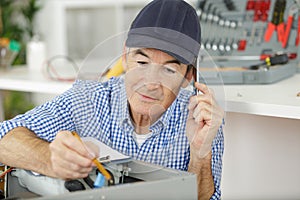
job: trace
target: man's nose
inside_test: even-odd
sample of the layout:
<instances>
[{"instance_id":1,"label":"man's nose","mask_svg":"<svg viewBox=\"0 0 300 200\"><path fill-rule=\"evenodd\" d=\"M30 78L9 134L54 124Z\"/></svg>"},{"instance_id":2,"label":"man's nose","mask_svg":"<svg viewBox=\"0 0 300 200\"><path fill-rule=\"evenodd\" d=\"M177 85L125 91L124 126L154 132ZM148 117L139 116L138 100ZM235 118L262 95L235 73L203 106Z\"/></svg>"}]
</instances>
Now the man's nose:
<instances>
[{"instance_id":1,"label":"man's nose","mask_svg":"<svg viewBox=\"0 0 300 200\"><path fill-rule=\"evenodd\" d=\"M159 66L152 64L151 67L148 68L146 76L147 77L145 85L146 85L147 89L151 90L159 88L161 84L160 76L159 71Z\"/></svg>"},{"instance_id":2,"label":"man's nose","mask_svg":"<svg viewBox=\"0 0 300 200\"><path fill-rule=\"evenodd\" d=\"M146 88L149 90L154 90L159 88L160 87L160 83L148 82L146 83L145 84Z\"/></svg>"}]
</instances>

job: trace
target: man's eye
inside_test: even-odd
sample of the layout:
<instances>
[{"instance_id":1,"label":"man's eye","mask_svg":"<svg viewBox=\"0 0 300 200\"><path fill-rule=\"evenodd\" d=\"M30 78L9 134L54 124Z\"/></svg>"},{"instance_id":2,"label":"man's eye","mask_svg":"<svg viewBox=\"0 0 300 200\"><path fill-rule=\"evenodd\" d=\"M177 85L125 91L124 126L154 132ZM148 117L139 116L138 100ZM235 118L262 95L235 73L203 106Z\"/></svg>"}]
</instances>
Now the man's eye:
<instances>
[{"instance_id":1,"label":"man's eye","mask_svg":"<svg viewBox=\"0 0 300 200\"><path fill-rule=\"evenodd\" d=\"M164 67L165 72L170 73L168 74L172 74L176 73L176 70L170 67Z\"/></svg>"},{"instance_id":2,"label":"man's eye","mask_svg":"<svg viewBox=\"0 0 300 200\"><path fill-rule=\"evenodd\" d=\"M143 65L148 64L148 62L144 61L137 61L138 64Z\"/></svg>"}]
</instances>

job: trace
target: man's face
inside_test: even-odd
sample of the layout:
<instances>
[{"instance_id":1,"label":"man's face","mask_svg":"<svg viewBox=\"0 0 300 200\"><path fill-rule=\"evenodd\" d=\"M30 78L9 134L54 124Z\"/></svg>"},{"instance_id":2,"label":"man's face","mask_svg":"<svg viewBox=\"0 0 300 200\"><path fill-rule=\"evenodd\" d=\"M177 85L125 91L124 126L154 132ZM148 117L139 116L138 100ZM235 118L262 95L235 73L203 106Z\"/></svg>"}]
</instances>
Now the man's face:
<instances>
[{"instance_id":1,"label":"man's face","mask_svg":"<svg viewBox=\"0 0 300 200\"><path fill-rule=\"evenodd\" d=\"M188 82L185 77L187 70L187 65L181 63L173 57L166 53L156 49L140 48L133 48L127 53L123 63L126 69L125 82L127 96L132 114L145 115L152 117L155 116L160 116L173 102L182 86Z\"/></svg>"}]
</instances>

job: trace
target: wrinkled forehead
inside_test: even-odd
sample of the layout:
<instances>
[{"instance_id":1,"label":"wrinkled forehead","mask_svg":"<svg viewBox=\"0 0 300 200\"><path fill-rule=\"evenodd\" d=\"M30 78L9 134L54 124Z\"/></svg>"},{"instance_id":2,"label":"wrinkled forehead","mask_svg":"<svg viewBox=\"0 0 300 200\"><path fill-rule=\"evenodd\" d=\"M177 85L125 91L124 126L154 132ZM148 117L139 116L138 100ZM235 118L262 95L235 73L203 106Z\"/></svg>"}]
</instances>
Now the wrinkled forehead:
<instances>
[{"instance_id":1,"label":"wrinkled forehead","mask_svg":"<svg viewBox=\"0 0 300 200\"><path fill-rule=\"evenodd\" d=\"M167 52L158 49L150 48L128 48L127 47L126 52L130 57L131 58L143 58L148 60L152 62L158 61L159 64L159 62L164 63L175 63L179 65L186 65L182 63L177 59L177 58Z\"/></svg>"}]
</instances>

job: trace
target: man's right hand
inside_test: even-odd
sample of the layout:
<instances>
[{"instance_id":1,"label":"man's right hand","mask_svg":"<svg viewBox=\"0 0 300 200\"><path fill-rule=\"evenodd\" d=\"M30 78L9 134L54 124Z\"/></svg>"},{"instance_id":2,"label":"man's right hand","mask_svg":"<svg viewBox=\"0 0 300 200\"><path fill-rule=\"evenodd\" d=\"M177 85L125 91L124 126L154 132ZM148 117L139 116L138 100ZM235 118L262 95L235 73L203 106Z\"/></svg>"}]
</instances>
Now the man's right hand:
<instances>
[{"instance_id":1,"label":"man's right hand","mask_svg":"<svg viewBox=\"0 0 300 200\"><path fill-rule=\"evenodd\" d=\"M73 135L70 131L59 131L54 141L49 145L49 149L51 154L50 156L51 164L54 175L59 178L66 179L74 179L87 177L90 171L92 170L93 164L92 160L95 156L90 153L82 142L75 137Z\"/></svg>"}]
</instances>

